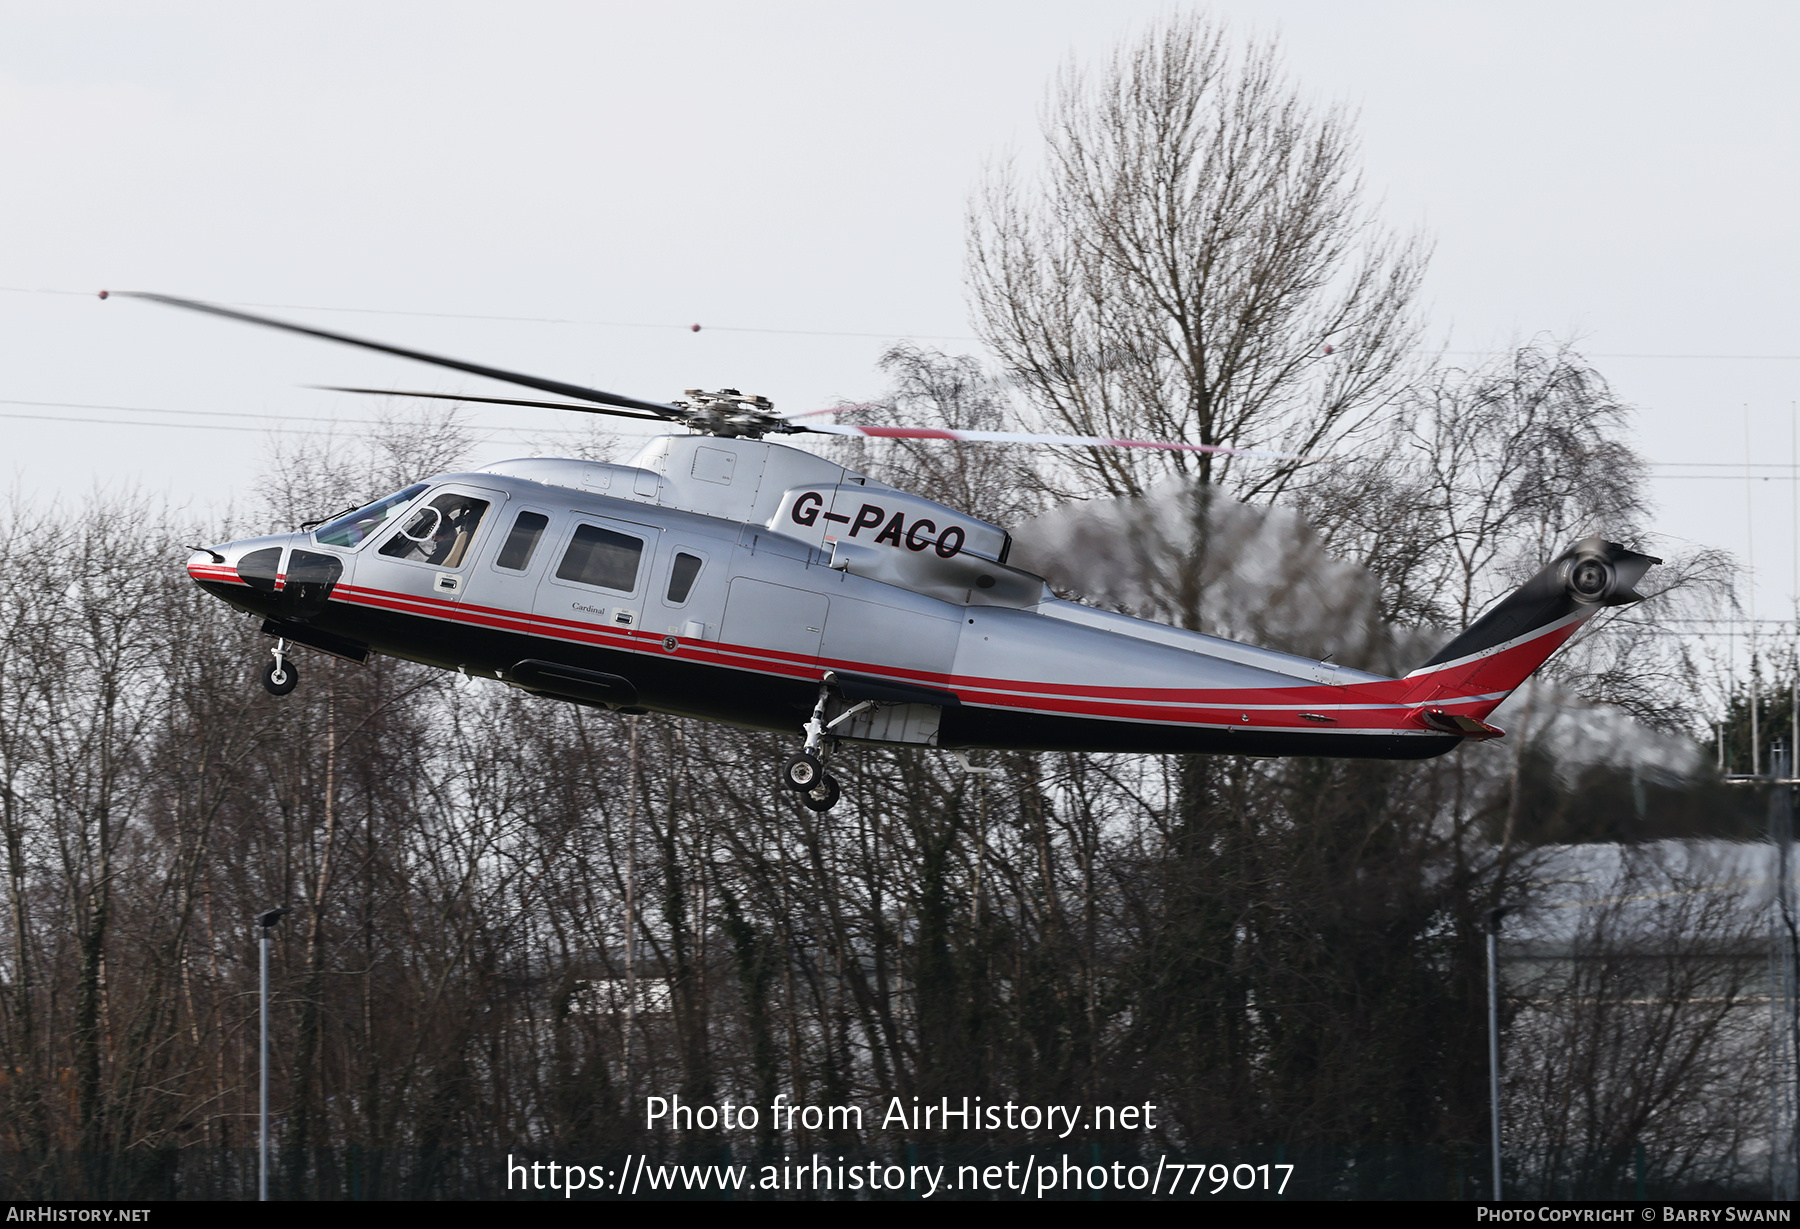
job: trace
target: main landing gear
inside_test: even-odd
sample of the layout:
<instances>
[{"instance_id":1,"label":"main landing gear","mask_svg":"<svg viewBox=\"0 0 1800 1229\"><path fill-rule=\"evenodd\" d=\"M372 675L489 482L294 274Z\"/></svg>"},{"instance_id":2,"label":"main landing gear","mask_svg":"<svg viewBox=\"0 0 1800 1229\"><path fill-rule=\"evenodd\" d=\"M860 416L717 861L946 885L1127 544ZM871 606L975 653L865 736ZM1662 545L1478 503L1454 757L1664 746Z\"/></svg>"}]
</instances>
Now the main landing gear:
<instances>
[{"instance_id":1,"label":"main landing gear","mask_svg":"<svg viewBox=\"0 0 1800 1229\"><path fill-rule=\"evenodd\" d=\"M871 705L867 702L858 705L828 723L824 720L830 693L829 681L821 686L811 719L804 726L806 738L803 750L785 763L780 773L780 786L798 792L803 805L820 814L831 809L840 798L841 791L838 783L824 768L837 740L828 736L829 729Z\"/></svg>"},{"instance_id":2,"label":"main landing gear","mask_svg":"<svg viewBox=\"0 0 1800 1229\"><path fill-rule=\"evenodd\" d=\"M803 752L788 760L781 772L781 784L786 788L799 792L801 803L813 811L822 813L829 810L839 799L841 791L837 780L825 771L821 759L809 752Z\"/></svg>"},{"instance_id":3,"label":"main landing gear","mask_svg":"<svg viewBox=\"0 0 1800 1229\"><path fill-rule=\"evenodd\" d=\"M288 641L278 638L272 652L272 660L265 665L261 673L262 684L269 693L276 696L284 696L292 692L298 684L299 676L296 666L287 657Z\"/></svg>"}]
</instances>

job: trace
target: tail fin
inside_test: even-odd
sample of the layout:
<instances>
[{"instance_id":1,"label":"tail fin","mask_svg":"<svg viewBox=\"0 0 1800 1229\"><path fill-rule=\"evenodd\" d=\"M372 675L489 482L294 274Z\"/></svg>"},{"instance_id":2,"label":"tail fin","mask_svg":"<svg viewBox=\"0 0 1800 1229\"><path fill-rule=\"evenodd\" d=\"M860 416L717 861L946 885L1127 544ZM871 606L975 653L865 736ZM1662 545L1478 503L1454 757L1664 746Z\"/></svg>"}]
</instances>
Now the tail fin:
<instances>
[{"instance_id":1,"label":"tail fin","mask_svg":"<svg viewBox=\"0 0 1800 1229\"><path fill-rule=\"evenodd\" d=\"M1604 607L1642 600L1633 587L1659 559L1634 552L1595 536L1577 542L1405 678L1407 702L1428 706L1441 717L1445 706L1455 705L1455 714L1480 720L1521 684L1590 617Z\"/></svg>"}]
</instances>

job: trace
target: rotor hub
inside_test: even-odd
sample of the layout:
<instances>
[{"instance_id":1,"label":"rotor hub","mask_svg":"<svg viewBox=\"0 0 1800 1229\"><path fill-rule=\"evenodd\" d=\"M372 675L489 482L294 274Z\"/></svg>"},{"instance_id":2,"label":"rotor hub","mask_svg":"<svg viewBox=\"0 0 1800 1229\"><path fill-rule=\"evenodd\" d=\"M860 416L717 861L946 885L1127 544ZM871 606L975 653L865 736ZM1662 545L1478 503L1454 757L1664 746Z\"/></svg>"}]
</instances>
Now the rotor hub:
<instances>
[{"instance_id":1,"label":"rotor hub","mask_svg":"<svg viewBox=\"0 0 1800 1229\"><path fill-rule=\"evenodd\" d=\"M715 391L684 389L684 399L672 403L690 413L687 424L693 431L729 438L759 438L767 431L782 431L788 425L774 414L772 401L765 396L744 394L738 389L726 388Z\"/></svg>"}]
</instances>

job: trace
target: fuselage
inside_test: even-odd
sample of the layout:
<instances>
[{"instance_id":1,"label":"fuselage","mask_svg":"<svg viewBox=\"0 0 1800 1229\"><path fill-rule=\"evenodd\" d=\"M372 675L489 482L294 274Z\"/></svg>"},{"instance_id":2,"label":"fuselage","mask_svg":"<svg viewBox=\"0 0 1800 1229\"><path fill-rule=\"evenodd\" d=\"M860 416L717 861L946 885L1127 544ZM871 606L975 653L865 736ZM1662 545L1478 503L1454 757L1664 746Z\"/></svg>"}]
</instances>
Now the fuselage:
<instances>
[{"instance_id":1,"label":"fuselage","mask_svg":"<svg viewBox=\"0 0 1800 1229\"><path fill-rule=\"evenodd\" d=\"M1463 741L1424 722L1420 686L1058 600L1039 579L1007 567L1003 530L880 484L811 454L764 441L677 435L654 441L625 466L536 458L431 478L375 509L304 532L221 544L189 561L192 578L226 602L270 620L264 630L345 657L377 652L572 699L794 733L807 718L827 677L839 683L829 715L838 717L866 695L877 698L830 731L853 741L960 748L1180 752L1428 758ZM1463 689L1431 699L1436 708L1484 716L1500 696ZM620 681L614 693L562 684L555 670Z\"/></svg>"}]
</instances>

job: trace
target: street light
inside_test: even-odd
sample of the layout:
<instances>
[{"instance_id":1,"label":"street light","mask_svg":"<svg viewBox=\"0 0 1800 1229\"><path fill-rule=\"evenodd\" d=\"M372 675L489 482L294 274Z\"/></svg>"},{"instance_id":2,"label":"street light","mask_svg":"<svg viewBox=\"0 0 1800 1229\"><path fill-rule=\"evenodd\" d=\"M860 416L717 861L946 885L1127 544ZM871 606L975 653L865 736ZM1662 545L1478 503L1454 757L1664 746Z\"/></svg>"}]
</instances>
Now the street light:
<instances>
[{"instance_id":1,"label":"street light","mask_svg":"<svg viewBox=\"0 0 1800 1229\"><path fill-rule=\"evenodd\" d=\"M259 1106L259 1201L268 1201L268 1114L269 1092L269 955L272 929L290 909L285 906L262 913L259 918L260 930L260 1083Z\"/></svg>"},{"instance_id":2,"label":"street light","mask_svg":"<svg viewBox=\"0 0 1800 1229\"><path fill-rule=\"evenodd\" d=\"M1516 909L1516 905L1504 904L1486 910L1484 915L1487 937L1488 1025L1490 1079L1492 1178L1492 1199L1498 1202L1502 1199L1501 1133L1500 1104L1497 950L1497 941L1501 920Z\"/></svg>"}]
</instances>

